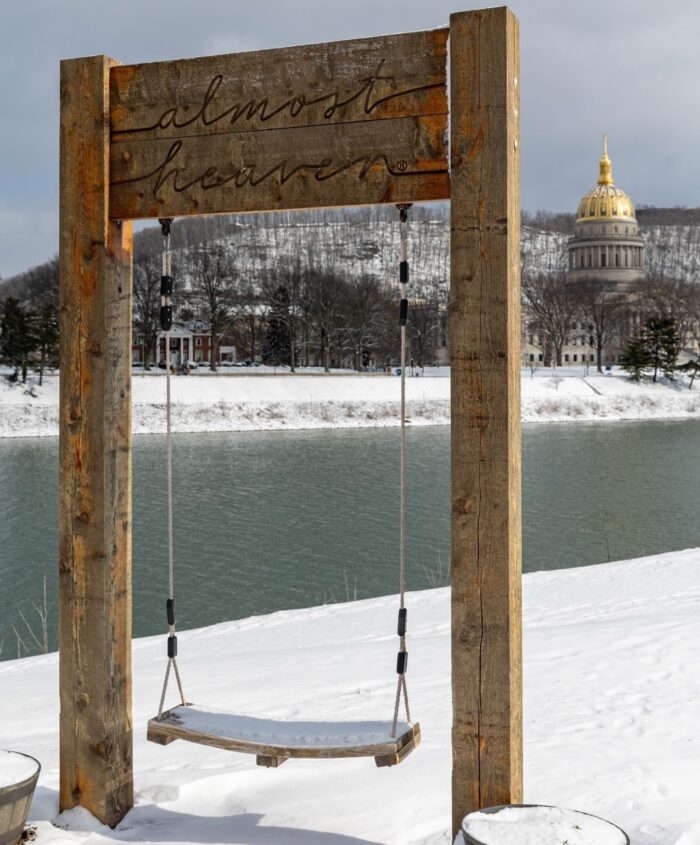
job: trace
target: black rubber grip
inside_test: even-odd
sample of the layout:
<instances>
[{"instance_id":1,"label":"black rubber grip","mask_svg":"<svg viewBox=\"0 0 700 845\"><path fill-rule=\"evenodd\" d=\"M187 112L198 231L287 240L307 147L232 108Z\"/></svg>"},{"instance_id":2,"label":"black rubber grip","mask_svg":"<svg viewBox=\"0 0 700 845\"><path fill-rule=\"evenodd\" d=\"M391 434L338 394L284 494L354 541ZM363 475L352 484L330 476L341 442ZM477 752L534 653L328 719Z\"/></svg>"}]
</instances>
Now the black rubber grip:
<instances>
[{"instance_id":1,"label":"black rubber grip","mask_svg":"<svg viewBox=\"0 0 700 845\"><path fill-rule=\"evenodd\" d=\"M167 619L169 625L175 625L175 603L174 599L168 599L166 603Z\"/></svg>"},{"instance_id":2,"label":"black rubber grip","mask_svg":"<svg viewBox=\"0 0 700 845\"><path fill-rule=\"evenodd\" d=\"M407 628L407 608L401 608L398 613L398 636L405 636Z\"/></svg>"},{"instance_id":3,"label":"black rubber grip","mask_svg":"<svg viewBox=\"0 0 700 845\"><path fill-rule=\"evenodd\" d=\"M408 300L404 298L400 302L400 311L399 320L400 326L405 326L407 322L408 306Z\"/></svg>"},{"instance_id":4,"label":"black rubber grip","mask_svg":"<svg viewBox=\"0 0 700 845\"><path fill-rule=\"evenodd\" d=\"M160 313L160 319L161 329L164 331L168 331L172 326L172 305L161 306Z\"/></svg>"},{"instance_id":5,"label":"black rubber grip","mask_svg":"<svg viewBox=\"0 0 700 845\"><path fill-rule=\"evenodd\" d=\"M409 266L408 261L401 261L399 266L400 272L400 283L408 283L409 279Z\"/></svg>"},{"instance_id":6,"label":"black rubber grip","mask_svg":"<svg viewBox=\"0 0 700 845\"><path fill-rule=\"evenodd\" d=\"M161 291L160 289L161 296L171 296L173 289L173 277L164 274L161 278Z\"/></svg>"},{"instance_id":7,"label":"black rubber grip","mask_svg":"<svg viewBox=\"0 0 700 845\"><path fill-rule=\"evenodd\" d=\"M405 674L407 667L407 663L408 655L407 651L399 651L397 658L397 674L401 675Z\"/></svg>"},{"instance_id":8,"label":"black rubber grip","mask_svg":"<svg viewBox=\"0 0 700 845\"><path fill-rule=\"evenodd\" d=\"M167 652L168 658L175 658L177 655L177 635L171 635L168 637Z\"/></svg>"}]
</instances>

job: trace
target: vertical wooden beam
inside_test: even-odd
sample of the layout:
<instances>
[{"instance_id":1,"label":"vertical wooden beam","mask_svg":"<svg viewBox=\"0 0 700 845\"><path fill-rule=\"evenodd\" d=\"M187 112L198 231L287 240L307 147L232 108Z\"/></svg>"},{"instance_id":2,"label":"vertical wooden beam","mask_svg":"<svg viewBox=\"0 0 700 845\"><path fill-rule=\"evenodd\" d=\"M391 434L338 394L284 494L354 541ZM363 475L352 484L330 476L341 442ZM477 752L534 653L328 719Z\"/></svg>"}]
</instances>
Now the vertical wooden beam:
<instances>
[{"instance_id":1,"label":"vertical wooden beam","mask_svg":"<svg viewBox=\"0 0 700 845\"><path fill-rule=\"evenodd\" d=\"M109 70L116 62L100 56L66 61L61 64L60 263L60 509L59 544L60 752L60 810L81 804L104 823L114 826L133 805L131 701L131 447L130 436L131 284L131 224L108 220L109 158Z\"/></svg>"},{"instance_id":2,"label":"vertical wooden beam","mask_svg":"<svg viewBox=\"0 0 700 845\"><path fill-rule=\"evenodd\" d=\"M519 216L518 84L519 80L518 22L507 8L453 14L450 20L451 222L452 510L452 552L453 826L456 834L464 814L480 807L522 801L521 517L520 513Z\"/></svg>"}]
</instances>

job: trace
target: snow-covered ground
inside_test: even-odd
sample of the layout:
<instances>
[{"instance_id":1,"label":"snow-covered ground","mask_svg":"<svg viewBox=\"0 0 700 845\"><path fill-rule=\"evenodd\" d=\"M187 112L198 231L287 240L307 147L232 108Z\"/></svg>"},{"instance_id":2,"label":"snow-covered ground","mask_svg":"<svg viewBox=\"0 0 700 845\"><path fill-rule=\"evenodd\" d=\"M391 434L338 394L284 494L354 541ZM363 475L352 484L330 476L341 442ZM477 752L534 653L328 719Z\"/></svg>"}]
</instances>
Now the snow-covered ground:
<instances>
[{"instance_id":1,"label":"snow-covered ground","mask_svg":"<svg viewBox=\"0 0 700 845\"><path fill-rule=\"evenodd\" d=\"M379 374L326 375L316 372L295 375L231 368L214 375L179 376L172 379L174 431L186 432L370 427L398 425L400 378ZM606 376L573 368L562 368L554 374L550 370L522 371L522 420L528 422L606 420L700 417L700 378L690 392L685 379L672 383L634 383L620 370ZM0 377L0 437L53 436L58 432L58 376L46 376L42 388L32 375L29 385L12 385ZM407 409L412 425L440 425L449 423L450 380L448 367L422 370L420 377L407 378ZM133 429L136 434L165 431L165 379L162 373L141 375L135 369L133 380Z\"/></svg>"},{"instance_id":2,"label":"snow-covered ground","mask_svg":"<svg viewBox=\"0 0 700 845\"><path fill-rule=\"evenodd\" d=\"M697 670L700 635L700 548L635 561L524 575L525 800L579 809L607 818L627 830L634 845L698 845L700 841L700 674ZM35 755L43 767L30 818L38 827L38 841L53 845L105 845L116 842L248 845L449 845L450 779L449 597L446 588L410 594L410 689L413 712L421 724L424 744L399 767L377 770L371 760L290 761L278 769L257 768L250 757L181 742L164 747L146 743L144 726L156 710L165 662L165 637L138 640L134 645L134 757L137 805L115 831L106 830L80 809L57 818L58 740L57 658L55 654L0 664L0 746ZM395 596L353 603L281 612L181 634L180 663L187 697L195 702L278 719L390 719L395 685Z\"/></svg>"}]
</instances>

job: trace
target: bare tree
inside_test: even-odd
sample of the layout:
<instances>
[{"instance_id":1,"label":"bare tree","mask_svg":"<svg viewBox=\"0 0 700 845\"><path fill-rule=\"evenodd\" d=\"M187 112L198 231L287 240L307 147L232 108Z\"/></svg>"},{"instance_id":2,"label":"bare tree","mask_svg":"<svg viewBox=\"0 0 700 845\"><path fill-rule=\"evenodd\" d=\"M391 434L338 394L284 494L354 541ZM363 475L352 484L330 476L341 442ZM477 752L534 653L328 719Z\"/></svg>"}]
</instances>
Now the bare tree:
<instances>
[{"instance_id":1,"label":"bare tree","mask_svg":"<svg viewBox=\"0 0 700 845\"><path fill-rule=\"evenodd\" d=\"M589 335L596 352L596 365L598 372L602 372L602 364L603 350L622 338L624 324L628 309L628 298L622 295L602 290L594 285L581 284L574 289L574 295L578 305L578 313L582 322L589 328Z\"/></svg>"},{"instance_id":2,"label":"bare tree","mask_svg":"<svg viewBox=\"0 0 700 845\"><path fill-rule=\"evenodd\" d=\"M210 325L210 357L209 366L211 371L216 371L217 353L222 335L227 328L233 314L236 300L235 280L236 274L231 256L224 243L216 242L201 244L190 253L190 273L192 281L192 294L200 314Z\"/></svg>"},{"instance_id":3,"label":"bare tree","mask_svg":"<svg viewBox=\"0 0 700 845\"><path fill-rule=\"evenodd\" d=\"M343 296L340 311L343 323L340 331L344 348L352 354L354 368L360 372L373 354L385 347L384 338L389 322L386 316L390 301L386 290L375 277L367 275L349 278L343 289Z\"/></svg>"},{"instance_id":4,"label":"bare tree","mask_svg":"<svg viewBox=\"0 0 700 845\"><path fill-rule=\"evenodd\" d=\"M563 349L575 324L577 305L573 289L566 281L565 272L524 274L522 281L522 291L523 301L527 314L528 324L539 336L545 366L551 365L553 360L556 366L561 366Z\"/></svg>"},{"instance_id":5,"label":"bare tree","mask_svg":"<svg viewBox=\"0 0 700 845\"><path fill-rule=\"evenodd\" d=\"M691 339L697 339L700 316L700 287L697 282L688 279L667 277L660 275L650 275L640 285L639 296L640 311L645 319L660 317L673 320L683 345Z\"/></svg>"},{"instance_id":6,"label":"bare tree","mask_svg":"<svg viewBox=\"0 0 700 845\"><path fill-rule=\"evenodd\" d=\"M157 364L156 348L160 327L160 284L162 269L160 262L156 256L148 252L141 252L134 258L133 279L133 319L134 335L141 342L144 367L148 366L150 357L153 356L153 363Z\"/></svg>"}]
</instances>

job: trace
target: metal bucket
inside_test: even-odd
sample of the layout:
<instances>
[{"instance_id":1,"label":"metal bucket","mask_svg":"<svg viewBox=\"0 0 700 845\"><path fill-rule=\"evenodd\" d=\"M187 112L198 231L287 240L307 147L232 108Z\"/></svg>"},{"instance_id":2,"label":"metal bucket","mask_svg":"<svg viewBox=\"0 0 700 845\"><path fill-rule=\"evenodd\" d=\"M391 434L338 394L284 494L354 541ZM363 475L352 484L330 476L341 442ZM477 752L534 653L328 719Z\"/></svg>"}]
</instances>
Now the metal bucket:
<instances>
[{"instance_id":1,"label":"metal bucket","mask_svg":"<svg viewBox=\"0 0 700 845\"><path fill-rule=\"evenodd\" d=\"M505 809L512 808L525 808L546 807L550 809L557 809L547 805L517 804L519 805L507 805L495 806L481 809L478 812L489 814L495 814ZM622 829L610 822L588 813L584 813L580 811L570 811L585 816L597 819L604 822L612 828L618 831L623 835L626 845L630 845L630 839ZM462 825L462 835L465 845L490 845L485 841L475 838L466 833Z\"/></svg>"},{"instance_id":2,"label":"metal bucket","mask_svg":"<svg viewBox=\"0 0 700 845\"><path fill-rule=\"evenodd\" d=\"M24 754L20 755L36 763L36 771L30 776L19 782L0 787L0 845L16 845L20 841L41 768L39 762L32 757Z\"/></svg>"}]
</instances>

